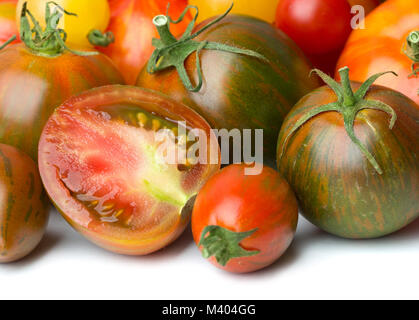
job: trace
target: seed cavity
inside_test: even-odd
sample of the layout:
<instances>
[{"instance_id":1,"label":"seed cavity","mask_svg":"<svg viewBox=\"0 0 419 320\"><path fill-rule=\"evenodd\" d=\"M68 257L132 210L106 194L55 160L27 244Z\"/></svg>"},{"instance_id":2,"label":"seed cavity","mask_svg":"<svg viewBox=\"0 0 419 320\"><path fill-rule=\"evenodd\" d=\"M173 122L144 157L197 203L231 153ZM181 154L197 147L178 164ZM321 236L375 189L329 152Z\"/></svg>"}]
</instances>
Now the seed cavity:
<instances>
[{"instance_id":1,"label":"seed cavity","mask_svg":"<svg viewBox=\"0 0 419 320\"><path fill-rule=\"evenodd\" d=\"M144 113L138 113L137 115L138 125L143 128L146 126L148 118Z\"/></svg>"}]
</instances>

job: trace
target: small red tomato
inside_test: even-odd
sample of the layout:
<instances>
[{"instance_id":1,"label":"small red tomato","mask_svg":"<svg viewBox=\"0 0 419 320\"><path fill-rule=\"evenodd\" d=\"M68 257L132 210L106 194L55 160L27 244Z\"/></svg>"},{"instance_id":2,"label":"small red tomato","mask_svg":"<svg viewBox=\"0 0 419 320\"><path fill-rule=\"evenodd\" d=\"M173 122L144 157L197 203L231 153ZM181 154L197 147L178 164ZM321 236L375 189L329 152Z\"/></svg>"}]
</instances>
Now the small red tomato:
<instances>
[{"instance_id":1,"label":"small red tomato","mask_svg":"<svg viewBox=\"0 0 419 320\"><path fill-rule=\"evenodd\" d=\"M203 254L203 256L216 266L227 271L237 273L245 273L259 270L275 262L289 247L294 237L298 220L298 205L294 194L289 185L276 170L264 166L262 173L258 175L247 175L245 164L236 164L227 167L215 175L208 181L199 194L195 203L192 218L192 227L194 239Z\"/></svg>"},{"instance_id":2,"label":"small red tomato","mask_svg":"<svg viewBox=\"0 0 419 320\"><path fill-rule=\"evenodd\" d=\"M347 0L281 0L277 8L276 26L283 31L295 41L303 50L307 55L316 54L329 53L342 47L345 43L351 31L351 8Z\"/></svg>"}]
</instances>

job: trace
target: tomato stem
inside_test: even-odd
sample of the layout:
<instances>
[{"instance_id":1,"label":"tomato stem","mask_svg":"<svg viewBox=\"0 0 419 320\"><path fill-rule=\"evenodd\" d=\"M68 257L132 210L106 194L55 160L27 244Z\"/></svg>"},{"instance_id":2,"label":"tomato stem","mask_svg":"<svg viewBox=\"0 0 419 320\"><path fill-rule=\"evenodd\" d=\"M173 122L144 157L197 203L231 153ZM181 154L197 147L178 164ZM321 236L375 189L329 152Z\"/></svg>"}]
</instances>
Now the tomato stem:
<instances>
[{"instance_id":1,"label":"tomato stem","mask_svg":"<svg viewBox=\"0 0 419 320\"><path fill-rule=\"evenodd\" d=\"M27 6L27 2L24 2L21 13L21 26L20 37L23 43L30 49L37 54L50 57L61 55L66 50L74 54L81 56L86 56L97 55L99 52L83 52L70 49L65 43L67 38L67 33L62 29L58 29L59 22L64 14L73 16L77 16L76 14L67 11L53 1L46 2L45 17L46 28L43 31L39 23L28 9ZM10 44L17 36L13 36L6 44ZM50 5L54 5L54 9L51 11ZM2 49L6 46L2 46L0 49Z\"/></svg>"},{"instance_id":2,"label":"tomato stem","mask_svg":"<svg viewBox=\"0 0 419 320\"><path fill-rule=\"evenodd\" d=\"M339 112L343 117L345 129L352 142L356 145L368 160L369 162L379 174L383 174L381 167L365 145L356 137L354 130L354 124L357 116L360 111L366 109L372 109L385 112L391 116L389 128L393 128L397 119L397 115L392 107L380 101L364 99L371 85L380 77L386 74L391 73L397 76L395 72L385 72L374 75L362 84L356 93L354 93L351 86L351 82L349 78L349 68L345 67L339 70L341 78L341 85L333 79L321 71L316 69L312 71L317 73L322 79L335 93L337 97L337 101L329 104L316 107L312 109L302 116L295 124L285 139L280 156L280 160L284 155L288 141L293 134L308 121L321 113L328 112Z\"/></svg>"},{"instance_id":3,"label":"tomato stem","mask_svg":"<svg viewBox=\"0 0 419 320\"><path fill-rule=\"evenodd\" d=\"M412 74L408 76L417 76L419 73L419 31L412 31L409 35L406 43L404 49L405 54L412 60Z\"/></svg>"},{"instance_id":4,"label":"tomato stem","mask_svg":"<svg viewBox=\"0 0 419 320\"><path fill-rule=\"evenodd\" d=\"M93 45L95 46L106 47L115 42L115 38L113 33L111 31L104 33L100 32L102 31L95 29L90 31L87 37L89 42Z\"/></svg>"},{"instance_id":5,"label":"tomato stem","mask_svg":"<svg viewBox=\"0 0 419 320\"><path fill-rule=\"evenodd\" d=\"M261 252L257 250L248 251L239 246L241 241L253 235L258 229L256 229L246 232L234 232L219 226L211 225L213 226L207 226L202 232L200 241L198 245L200 248L202 245L202 254L205 259L215 256L216 260L221 266L225 266L231 259L236 258L253 256L258 254Z\"/></svg>"},{"instance_id":6,"label":"tomato stem","mask_svg":"<svg viewBox=\"0 0 419 320\"><path fill-rule=\"evenodd\" d=\"M215 50L250 56L268 62L266 58L255 51L237 48L220 43L205 41L200 42L193 40L203 32L226 17L232 9L233 3L225 13L194 33L192 33L199 14L199 9L195 6L187 6L178 20L172 20L167 14L157 16L153 19L153 23L158 31L161 39L153 39L153 46L156 48L151 57L147 66L147 70L150 74L167 69L172 67L176 68L184 86L191 92L197 92L202 88L203 78L200 60L200 52L203 50ZM184 18L190 9L196 10L196 14L178 41L170 31L170 24L177 24L183 21ZM185 68L185 60L195 52L196 54L196 64L198 79L198 84L194 86Z\"/></svg>"}]
</instances>

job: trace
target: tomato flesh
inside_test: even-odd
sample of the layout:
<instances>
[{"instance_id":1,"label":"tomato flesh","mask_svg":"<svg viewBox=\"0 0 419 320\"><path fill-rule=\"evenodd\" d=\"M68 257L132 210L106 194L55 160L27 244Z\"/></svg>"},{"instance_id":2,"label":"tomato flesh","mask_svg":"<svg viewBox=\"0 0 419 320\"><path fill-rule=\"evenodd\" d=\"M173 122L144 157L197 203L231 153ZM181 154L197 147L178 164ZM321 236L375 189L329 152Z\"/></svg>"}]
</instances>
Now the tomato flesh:
<instances>
[{"instance_id":1,"label":"tomato flesh","mask_svg":"<svg viewBox=\"0 0 419 320\"><path fill-rule=\"evenodd\" d=\"M66 219L77 229L83 229L93 241L113 251L129 254L145 254L161 248L176 238L183 230L189 220L189 214L182 212L189 199L195 195L208 174L218 169L218 165L208 165L182 166L178 163L168 164L159 151L160 136L177 130L177 123L166 116L147 110L155 105L147 101L137 101L133 103L129 100L130 91L139 92L146 97L155 95L140 89L116 87L113 90L120 91L126 100L94 105L88 103L81 107L76 107L71 103L58 108L49 121L41 138L40 155L40 167L49 194ZM169 149L181 143L180 139L166 139ZM58 185L64 193L60 195L53 191ZM158 128L168 128L162 133L157 133ZM96 90L91 95L100 95L102 91ZM187 109L194 118L198 116ZM208 125L205 130L210 133Z\"/></svg>"}]
</instances>

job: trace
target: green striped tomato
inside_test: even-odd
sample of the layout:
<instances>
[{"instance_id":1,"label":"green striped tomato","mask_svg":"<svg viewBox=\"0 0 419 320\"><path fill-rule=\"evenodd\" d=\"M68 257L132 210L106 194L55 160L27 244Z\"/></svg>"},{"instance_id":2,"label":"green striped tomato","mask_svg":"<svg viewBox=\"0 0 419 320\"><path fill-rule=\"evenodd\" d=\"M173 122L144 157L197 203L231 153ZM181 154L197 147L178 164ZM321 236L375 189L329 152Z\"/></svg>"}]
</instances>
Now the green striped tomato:
<instances>
[{"instance_id":1,"label":"green striped tomato","mask_svg":"<svg viewBox=\"0 0 419 320\"><path fill-rule=\"evenodd\" d=\"M73 54L67 52L55 57L47 57L33 53L23 44L15 44L0 51L0 142L15 146L29 154L33 159L37 159L37 150L39 138L45 123L56 107L70 97L85 90L103 85L123 83L122 77L109 59L102 54L86 57Z\"/></svg>"},{"instance_id":2,"label":"green striped tomato","mask_svg":"<svg viewBox=\"0 0 419 320\"><path fill-rule=\"evenodd\" d=\"M38 244L41 240L44 234L48 219L48 201L40 179L37 166L31 158L15 148L7 145L0 144L0 263L12 262L21 259L31 252Z\"/></svg>"},{"instance_id":3,"label":"green striped tomato","mask_svg":"<svg viewBox=\"0 0 419 320\"><path fill-rule=\"evenodd\" d=\"M200 54L204 84L199 92L191 92L186 89L180 79L176 69L168 69L151 75L145 69L141 72L137 81L137 85L163 92L175 99L191 107L203 116L214 129L264 129L264 140L265 158L274 162L276 142L281 125L285 117L294 104L303 96L318 86L318 79L309 76L311 66L301 51L289 37L266 22L246 16L230 15L197 37L196 41L209 41L222 43L236 47L255 51L267 58L269 63L256 58L237 54L212 50L203 50ZM196 54L192 54L186 61L186 69L191 77L197 82ZM204 22L195 29L199 29L211 22L213 18Z\"/></svg>"},{"instance_id":4,"label":"green striped tomato","mask_svg":"<svg viewBox=\"0 0 419 320\"><path fill-rule=\"evenodd\" d=\"M374 238L384 236L401 229L419 216L419 110L414 102L402 94L382 86L372 86L365 97L365 101L374 100L383 102L393 108L397 115L397 120L393 129L389 128L389 115L382 111L369 109L361 110L356 116L354 126L355 134L373 156L382 169L382 174L378 173L358 147L350 139L345 129L342 115L336 112L322 112L304 124L286 141L291 129L303 115L319 106L328 104L336 101L336 94L328 87L323 87L306 96L293 108L285 121L279 137L278 152L279 167L298 195L303 215L311 222L327 232L346 238ZM361 86L357 83L352 83L352 87L357 89Z\"/></svg>"}]
</instances>

